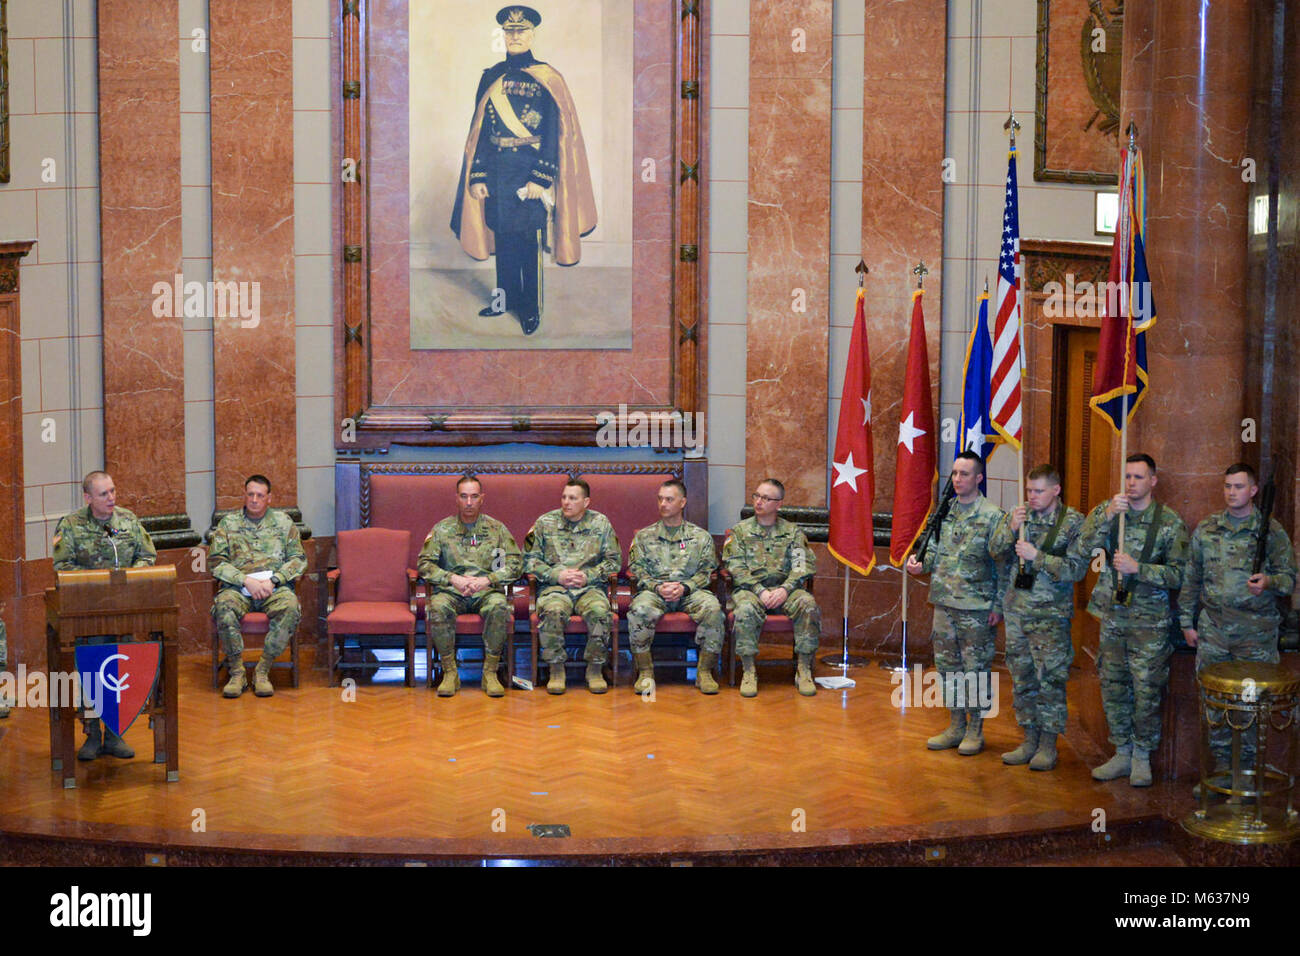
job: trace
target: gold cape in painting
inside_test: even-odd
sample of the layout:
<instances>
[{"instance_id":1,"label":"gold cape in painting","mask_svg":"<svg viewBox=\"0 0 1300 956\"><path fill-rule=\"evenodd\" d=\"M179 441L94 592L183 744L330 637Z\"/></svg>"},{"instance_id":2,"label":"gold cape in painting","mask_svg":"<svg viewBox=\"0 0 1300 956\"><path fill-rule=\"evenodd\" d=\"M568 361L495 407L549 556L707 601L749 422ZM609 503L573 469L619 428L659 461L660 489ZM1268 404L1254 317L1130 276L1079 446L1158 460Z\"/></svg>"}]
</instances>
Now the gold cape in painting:
<instances>
[{"instance_id":1,"label":"gold cape in painting","mask_svg":"<svg viewBox=\"0 0 1300 956\"><path fill-rule=\"evenodd\" d=\"M596 207L584 142L573 100L561 75L546 63L534 63L523 70L540 83L557 104L561 127L558 149L558 174L554 185L555 197L554 219L551 235L551 249L554 261L562 267L577 264L581 257L581 239L596 228ZM470 198L468 178L473 162L486 106L494 84L490 84L477 105L465 147L457 197L451 225L466 253L476 260L487 260L495 252L494 233L486 226L483 201Z\"/></svg>"}]
</instances>

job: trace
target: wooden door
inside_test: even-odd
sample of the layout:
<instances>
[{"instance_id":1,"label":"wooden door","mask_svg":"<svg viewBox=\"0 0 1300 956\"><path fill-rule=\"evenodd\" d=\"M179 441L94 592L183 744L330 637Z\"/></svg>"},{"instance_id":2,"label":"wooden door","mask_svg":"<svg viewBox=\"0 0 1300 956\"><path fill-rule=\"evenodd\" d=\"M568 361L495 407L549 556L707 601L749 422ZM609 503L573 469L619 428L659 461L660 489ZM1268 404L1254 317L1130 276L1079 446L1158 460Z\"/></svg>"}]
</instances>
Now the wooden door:
<instances>
[{"instance_id":1,"label":"wooden door","mask_svg":"<svg viewBox=\"0 0 1300 956\"><path fill-rule=\"evenodd\" d=\"M1112 441L1118 441L1111 428L1095 414L1089 406L1099 344L1099 329L1059 326L1055 330L1055 355L1052 440L1053 460L1061 464L1064 501L1086 515L1098 503L1113 495L1117 489L1117 480L1112 468ZM1094 657L1098 643L1098 624L1084 610L1098 575L1090 568L1086 578L1076 586L1076 613L1073 633L1076 650L1086 647Z\"/></svg>"}]
</instances>

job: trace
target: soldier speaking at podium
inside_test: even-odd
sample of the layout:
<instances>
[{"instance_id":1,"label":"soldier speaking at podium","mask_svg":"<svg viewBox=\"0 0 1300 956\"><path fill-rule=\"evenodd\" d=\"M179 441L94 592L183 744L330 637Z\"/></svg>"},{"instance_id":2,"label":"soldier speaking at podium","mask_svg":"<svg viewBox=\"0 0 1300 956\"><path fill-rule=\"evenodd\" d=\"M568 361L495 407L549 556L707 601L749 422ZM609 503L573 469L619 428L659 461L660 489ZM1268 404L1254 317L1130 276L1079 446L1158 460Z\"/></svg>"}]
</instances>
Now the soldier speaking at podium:
<instances>
[{"instance_id":1,"label":"soldier speaking at podium","mask_svg":"<svg viewBox=\"0 0 1300 956\"><path fill-rule=\"evenodd\" d=\"M513 312L527 336L539 327L543 301L541 274L551 209L555 215L549 249L559 265L575 265L581 257L580 238L596 229L596 210L587 157L574 103L562 76L548 64L536 60L531 51L534 34L542 16L529 6L508 6L497 12L496 21L503 27L507 58L484 71L477 88L475 111L465 149L451 225L466 253L481 261L496 253L496 291L490 304L478 313L483 317Z\"/></svg>"},{"instance_id":2,"label":"soldier speaking at podium","mask_svg":"<svg viewBox=\"0 0 1300 956\"><path fill-rule=\"evenodd\" d=\"M116 490L112 477L103 471L91 471L82 481L84 508L60 519L53 538L53 567L55 571L109 569L153 566L156 560L156 551L148 534L132 512L116 505ZM100 720L89 717L84 720L87 738L77 755L79 760L89 761L104 753L126 759L134 757L134 751L118 736L106 728L101 732ZM84 643L103 643L115 641L116 635L85 638Z\"/></svg>"}]
</instances>

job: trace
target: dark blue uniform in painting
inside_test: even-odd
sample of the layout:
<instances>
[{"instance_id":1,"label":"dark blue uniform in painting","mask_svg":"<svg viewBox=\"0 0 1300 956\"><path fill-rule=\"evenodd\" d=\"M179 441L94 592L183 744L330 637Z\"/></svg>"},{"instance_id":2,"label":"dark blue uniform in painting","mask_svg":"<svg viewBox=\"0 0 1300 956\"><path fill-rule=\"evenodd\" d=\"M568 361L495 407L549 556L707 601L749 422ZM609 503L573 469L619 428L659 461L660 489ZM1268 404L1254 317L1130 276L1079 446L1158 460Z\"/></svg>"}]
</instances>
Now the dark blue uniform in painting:
<instances>
[{"instance_id":1,"label":"dark blue uniform in painting","mask_svg":"<svg viewBox=\"0 0 1300 956\"><path fill-rule=\"evenodd\" d=\"M521 199L518 192L531 182L546 190L554 186L558 170L558 110L549 92L523 69L538 62L528 50L485 70L476 95L476 107L500 77L501 85L487 100L469 178L470 185L482 183L488 190L484 211L487 226L495 234L497 287L505 293L505 308L517 315L527 332L542 313L541 255L545 240L548 212L541 199ZM503 115L502 101L513 107L513 116Z\"/></svg>"}]
</instances>

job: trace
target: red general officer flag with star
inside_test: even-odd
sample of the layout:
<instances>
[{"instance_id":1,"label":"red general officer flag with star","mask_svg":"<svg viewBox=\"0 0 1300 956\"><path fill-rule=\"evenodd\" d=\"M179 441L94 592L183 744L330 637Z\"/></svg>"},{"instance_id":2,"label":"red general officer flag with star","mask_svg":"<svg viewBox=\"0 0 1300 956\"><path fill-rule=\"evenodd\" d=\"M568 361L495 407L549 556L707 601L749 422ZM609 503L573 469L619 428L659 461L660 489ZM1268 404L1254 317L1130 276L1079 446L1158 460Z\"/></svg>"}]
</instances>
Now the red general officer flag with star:
<instances>
[{"instance_id":1,"label":"red general officer flag with star","mask_svg":"<svg viewBox=\"0 0 1300 956\"><path fill-rule=\"evenodd\" d=\"M837 560L867 576L875 565L873 542L872 511L874 499L873 441L871 422L871 383L870 360L864 313L864 289L858 288L854 322L842 394L833 461L834 476L830 495L829 550Z\"/></svg>"},{"instance_id":2,"label":"red general officer flag with star","mask_svg":"<svg viewBox=\"0 0 1300 956\"><path fill-rule=\"evenodd\" d=\"M890 554L891 564L900 567L923 529L931 508L933 486L937 478L936 440L927 348L922 305L923 289L913 292L913 307L899 431Z\"/></svg>"}]
</instances>

